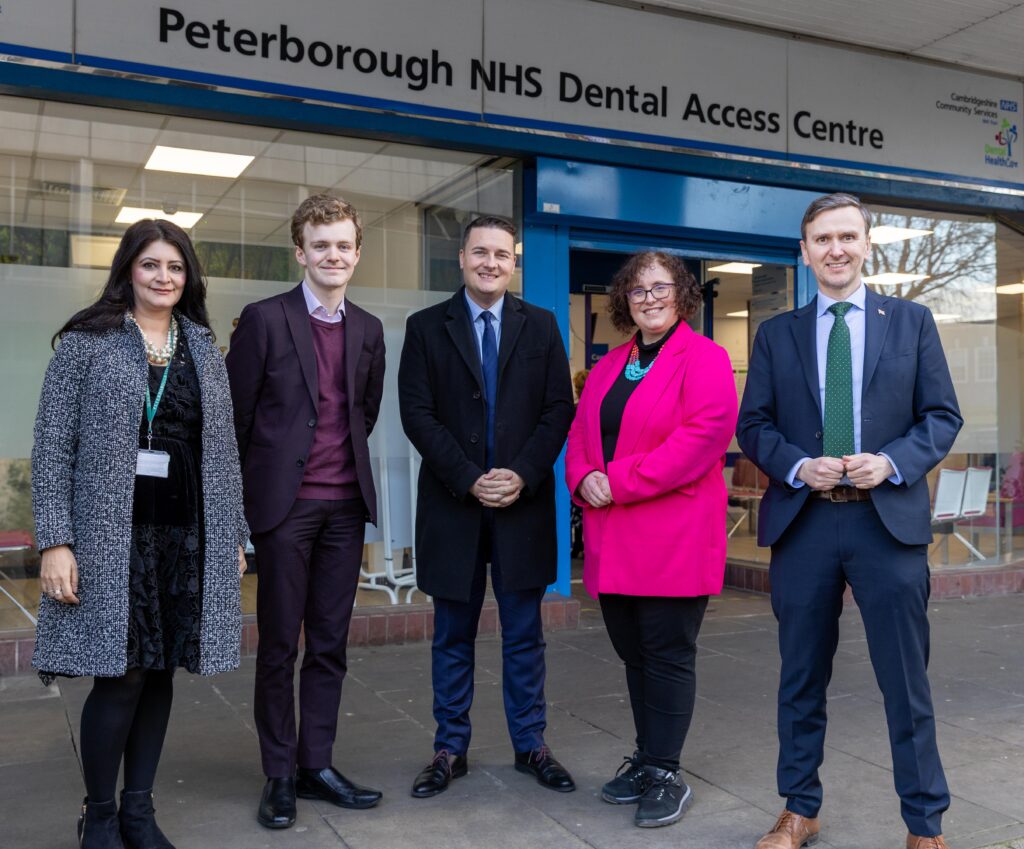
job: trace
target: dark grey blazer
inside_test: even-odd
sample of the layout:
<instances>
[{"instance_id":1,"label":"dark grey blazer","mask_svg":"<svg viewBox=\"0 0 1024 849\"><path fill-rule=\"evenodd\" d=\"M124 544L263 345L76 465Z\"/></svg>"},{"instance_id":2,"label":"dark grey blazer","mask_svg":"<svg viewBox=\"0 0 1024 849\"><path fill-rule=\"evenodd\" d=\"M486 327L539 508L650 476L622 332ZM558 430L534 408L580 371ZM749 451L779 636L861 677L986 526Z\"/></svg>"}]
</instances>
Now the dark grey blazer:
<instances>
[{"instance_id":1,"label":"dark grey blazer","mask_svg":"<svg viewBox=\"0 0 1024 849\"><path fill-rule=\"evenodd\" d=\"M79 566L79 606L65 605L42 596L33 662L36 669L73 675L117 676L125 673L129 598L129 559L134 483L139 427L149 372L139 330L126 319L121 327L101 334L70 332L63 337L46 372L35 425L32 464L33 500L38 549L70 544ZM212 674L233 668L239 664L241 620L237 546L246 542L249 533L242 511L241 479L227 376L223 358L206 329L178 316L197 370L202 402L202 483L205 537L200 673Z\"/></svg>"}]
</instances>

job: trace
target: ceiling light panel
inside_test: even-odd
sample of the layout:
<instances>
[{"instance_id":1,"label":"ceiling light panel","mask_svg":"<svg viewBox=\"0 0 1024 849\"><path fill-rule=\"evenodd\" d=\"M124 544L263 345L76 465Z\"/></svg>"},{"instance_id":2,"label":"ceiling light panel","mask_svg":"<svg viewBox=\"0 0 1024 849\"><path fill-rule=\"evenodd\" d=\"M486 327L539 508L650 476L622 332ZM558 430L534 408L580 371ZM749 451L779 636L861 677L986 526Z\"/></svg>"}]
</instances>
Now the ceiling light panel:
<instances>
[{"instance_id":1,"label":"ceiling light panel","mask_svg":"<svg viewBox=\"0 0 1024 849\"><path fill-rule=\"evenodd\" d=\"M932 234L933 230L897 227L886 225L876 226L870 229L870 239L873 245L880 245L903 241Z\"/></svg>"},{"instance_id":2,"label":"ceiling light panel","mask_svg":"<svg viewBox=\"0 0 1024 849\"><path fill-rule=\"evenodd\" d=\"M122 207L115 219L115 223L126 224L132 224L140 220L148 218L165 220L173 223L186 230L193 228L204 215L199 212L176 212L171 214L165 213L162 209L148 208Z\"/></svg>"},{"instance_id":3,"label":"ceiling light panel","mask_svg":"<svg viewBox=\"0 0 1024 849\"><path fill-rule=\"evenodd\" d=\"M928 279L930 275L918 275L906 273L887 272L863 277L864 282L873 285L898 285L906 283L910 283Z\"/></svg>"},{"instance_id":4,"label":"ceiling light panel","mask_svg":"<svg viewBox=\"0 0 1024 849\"><path fill-rule=\"evenodd\" d=\"M706 269L710 272L714 272L738 274L750 274L753 269L760 267L760 264L756 264L739 262L731 262L713 266Z\"/></svg>"},{"instance_id":5,"label":"ceiling light panel","mask_svg":"<svg viewBox=\"0 0 1024 849\"><path fill-rule=\"evenodd\" d=\"M154 149L145 166L146 170L229 178L236 178L253 162L254 156L158 145Z\"/></svg>"}]
</instances>

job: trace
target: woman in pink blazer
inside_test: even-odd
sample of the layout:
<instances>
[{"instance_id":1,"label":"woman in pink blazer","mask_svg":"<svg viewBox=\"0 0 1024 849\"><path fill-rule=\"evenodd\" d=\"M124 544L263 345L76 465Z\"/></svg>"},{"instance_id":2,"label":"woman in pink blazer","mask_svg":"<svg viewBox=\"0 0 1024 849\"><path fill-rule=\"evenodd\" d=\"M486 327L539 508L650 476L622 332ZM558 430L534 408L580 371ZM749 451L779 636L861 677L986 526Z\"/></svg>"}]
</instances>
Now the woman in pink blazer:
<instances>
[{"instance_id":1,"label":"woman in pink blazer","mask_svg":"<svg viewBox=\"0 0 1024 849\"><path fill-rule=\"evenodd\" d=\"M726 490L723 477L724 455L736 425L737 398L730 360L723 348L691 331L686 322L700 305L700 288L679 257L659 252L642 252L632 256L614 278L609 307L612 323L623 332L638 328L635 338L605 355L590 373L569 435L566 463L567 482L574 501L583 507L585 587L599 601L610 638L624 665L636 731L636 750L602 789L602 798L614 804L638 803L634 821L640 827L664 826L679 819L692 800L691 789L681 780L679 758L694 706L696 641L709 595L721 592L726 552Z\"/></svg>"}]
</instances>

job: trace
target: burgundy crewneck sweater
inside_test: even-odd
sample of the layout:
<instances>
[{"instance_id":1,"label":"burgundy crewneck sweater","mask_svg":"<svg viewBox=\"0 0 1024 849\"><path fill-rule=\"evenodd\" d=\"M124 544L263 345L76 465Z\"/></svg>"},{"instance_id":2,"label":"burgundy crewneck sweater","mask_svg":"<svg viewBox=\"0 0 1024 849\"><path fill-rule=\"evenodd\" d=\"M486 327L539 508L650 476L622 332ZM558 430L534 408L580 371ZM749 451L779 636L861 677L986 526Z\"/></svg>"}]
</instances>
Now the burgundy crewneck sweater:
<instances>
[{"instance_id":1,"label":"burgundy crewneck sweater","mask_svg":"<svg viewBox=\"0 0 1024 849\"><path fill-rule=\"evenodd\" d=\"M310 321L317 369L319 390L317 423L314 438L297 498L301 499L334 500L361 497L356 472L350 429L348 403L345 376L345 322L327 323L310 316Z\"/></svg>"}]
</instances>

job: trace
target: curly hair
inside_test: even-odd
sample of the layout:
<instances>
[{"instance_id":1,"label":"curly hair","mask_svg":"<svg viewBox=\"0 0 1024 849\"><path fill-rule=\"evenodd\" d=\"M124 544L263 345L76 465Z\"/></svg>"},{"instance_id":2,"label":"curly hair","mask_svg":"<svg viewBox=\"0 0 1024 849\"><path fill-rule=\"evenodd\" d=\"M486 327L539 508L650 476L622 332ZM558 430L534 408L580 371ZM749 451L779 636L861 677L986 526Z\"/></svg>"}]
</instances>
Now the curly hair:
<instances>
[{"instance_id":1,"label":"curly hair","mask_svg":"<svg viewBox=\"0 0 1024 849\"><path fill-rule=\"evenodd\" d=\"M312 225L329 224L338 221L351 220L355 229L355 245L357 249L361 248L362 236L362 225L355 207L339 197L321 193L306 198L298 207L293 214L290 227L292 241L300 249L303 245L303 232L306 222Z\"/></svg>"},{"instance_id":2,"label":"curly hair","mask_svg":"<svg viewBox=\"0 0 1024 849\"><path fill-rule=\"evenodd\" d=\"M614 327L622 333L631 332L636 325L631 316L627 292L636 287L641 274L655 263L666 270L675 286L675 305L678 316L684 320L690 319L699 308L702 298L701 288L693 274L688 270L683 259L676 255L660 251L642 251L631 255L613 278L608 307L609 316Z\"/></svg>"}]
</instances>

